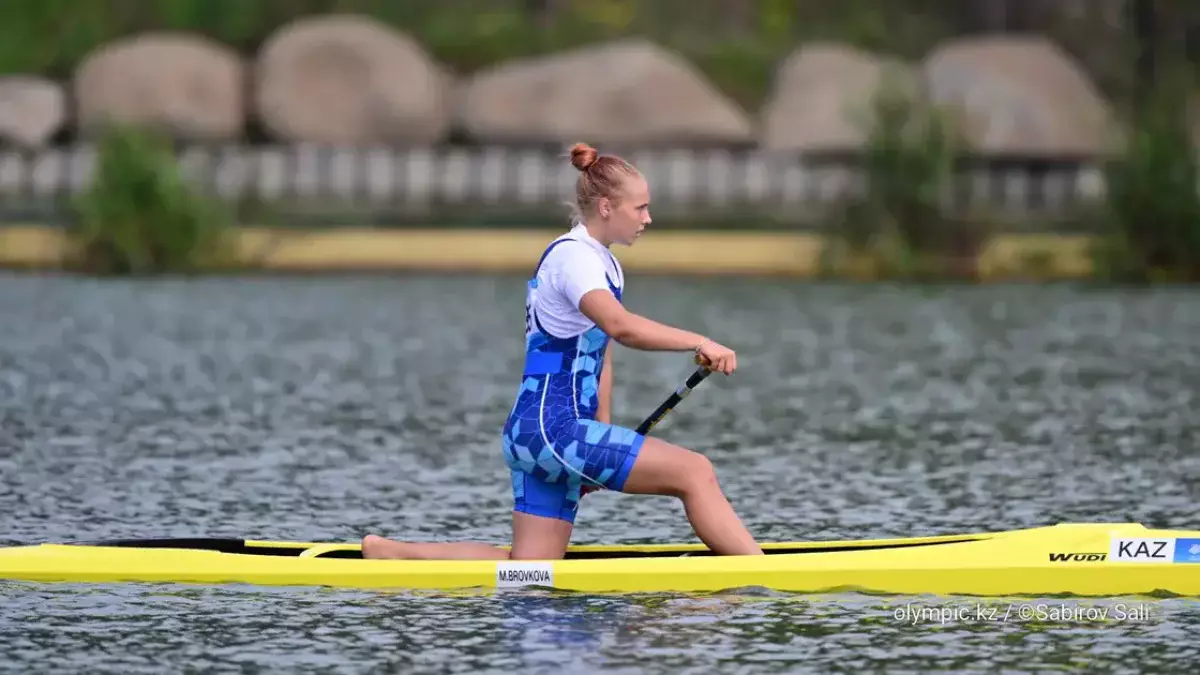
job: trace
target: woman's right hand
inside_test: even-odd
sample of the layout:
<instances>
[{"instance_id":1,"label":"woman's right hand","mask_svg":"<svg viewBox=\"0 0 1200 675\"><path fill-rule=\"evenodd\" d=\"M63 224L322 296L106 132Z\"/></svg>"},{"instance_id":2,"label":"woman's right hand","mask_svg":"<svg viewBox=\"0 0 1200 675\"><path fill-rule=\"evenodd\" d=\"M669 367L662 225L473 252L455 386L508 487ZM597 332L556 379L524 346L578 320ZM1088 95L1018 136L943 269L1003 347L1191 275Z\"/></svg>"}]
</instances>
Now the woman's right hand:
<instances>
[{"instance_id":1,"label":"woman's right hand","mask_svg":"<svg viewBox=\"0 0 1200 675\"><path fill-rule=\"evenodd\" d=\"M709 340L700 345L696 353L695 360L697 364L705 367L714 372L719 372L729 375L735 371L737 366L736 354L733 350L713 341Z\"/></svg>"}]
</instances>

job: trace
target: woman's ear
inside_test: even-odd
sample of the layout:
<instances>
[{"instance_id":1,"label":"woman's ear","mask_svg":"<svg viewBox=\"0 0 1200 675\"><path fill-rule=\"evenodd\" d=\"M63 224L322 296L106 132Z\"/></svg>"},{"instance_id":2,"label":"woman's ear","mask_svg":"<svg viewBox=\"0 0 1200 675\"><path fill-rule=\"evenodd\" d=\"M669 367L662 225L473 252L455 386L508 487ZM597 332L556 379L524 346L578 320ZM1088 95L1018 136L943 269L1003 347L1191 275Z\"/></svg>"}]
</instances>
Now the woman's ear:
<instances>
[{"instance_id":1,"label":"woman's ear","mask_svg":"<svg viewBox=\"0 0 1200 675\"><path fill-rule=\"evenodd\" d=\"M610 216L611 210L610 203L607 198L600 198L597 203L597 212L602 218L606 219Z\"/></svg>"}]
</instances>

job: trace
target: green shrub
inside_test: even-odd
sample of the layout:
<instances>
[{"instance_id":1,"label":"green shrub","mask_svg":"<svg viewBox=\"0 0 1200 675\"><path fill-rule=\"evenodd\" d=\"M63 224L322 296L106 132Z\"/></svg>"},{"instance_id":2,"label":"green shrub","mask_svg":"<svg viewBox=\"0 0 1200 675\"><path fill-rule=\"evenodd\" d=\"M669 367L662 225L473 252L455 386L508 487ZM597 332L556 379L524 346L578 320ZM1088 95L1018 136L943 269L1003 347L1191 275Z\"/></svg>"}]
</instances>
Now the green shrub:
<instances>
[{"instance_id":1,"label":"green shrub","mask_svg":"<svg viewBox=\"0 0 1200 675\"><path fill-rule=\"evenodd\" d=\"M870 131L862 157L864 184L863 194L846 199L832 234L836 239L826 263L836 267L851 259L868 260L877 274L908 277L959 274L950 267L975 254L981 234L963 221L948 215L943 207L943 197L954 176L959 139L948 115L921 99L916 87L904 76L884 73L882 85L871 101Z\"/></svg>"},{"instance_id":2,"label":"green shrub","mask_svg":"<svg viewBox=\"0 0 1200 675\"><path fill-rule=\"evenodd\" d=\"M184 180L168 139L156 133L127 126L108 127L101 140L92 184L77 202L75 238L82 268L95 274L147 274L196 271L207 265L222 262L226 249L223 235L232 220L220 203Z\"/></svg>"},{"instance_id":3,"label":"green shrub","mask_svg":"<svg viewBox=\"0 0 1200 675\"><path fill-rule=\"evenodd\" d=\"M1200 171L1190 130L1187 97L1191 90L1164 84L1155 91L1130 125L1123 153L1106 167L1108 216L1102 220L1102 237L1095 251L1094 260L1098 276L1109 281L1142 282L1165 280L1200 281Z\"/></svg>"}]
</instances>

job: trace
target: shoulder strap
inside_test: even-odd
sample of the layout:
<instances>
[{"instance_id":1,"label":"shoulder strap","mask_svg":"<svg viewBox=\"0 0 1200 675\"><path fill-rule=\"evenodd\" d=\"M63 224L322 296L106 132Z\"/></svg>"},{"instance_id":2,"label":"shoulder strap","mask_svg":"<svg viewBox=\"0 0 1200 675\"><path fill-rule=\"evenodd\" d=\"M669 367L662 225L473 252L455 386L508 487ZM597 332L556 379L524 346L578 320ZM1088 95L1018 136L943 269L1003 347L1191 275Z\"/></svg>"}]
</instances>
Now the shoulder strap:
<instances>
[{"instance_id":1,"label":"shoulder strap","mask_svg":"<svg viewBox=\"0 0 1200 675\"><path fill-rule=\"evenodd\" d=\"M623 285L624 277L623 269L615 257L611 252L606 250L606 252L612 263L614 269L618 275L618 282Z\"/></svg>"},{"instance_id":2,"label":"shoulder strap","mask_svg":"<svg viewBox=\"0 0 1200 675\"><path fill-rule=\"evenodd\" d=\"M533 276L535 279L544 262L552 250L561 244L570 241L583 244L587 243L567 236L554 240L543 253L534 269ZM604 251L609 258L618 275L618 282L623 285L623 269L619 263L610 251ZM606 271L605 275L610 285L614 287L614 293L616 290L616 286Z\"/></svg>"},{"instance_id":3,"label":"shoulder strap","mask_svg":"<svg viewBox=\"0 0 1200 675\"><path fill-rule=\"evenodd\" d=\"M543 253L536 266L534 272L535 277L540 269L540 268L551 251L560 244L570 241L579 241L568 237L564 237L558 239L551 243Z\"/></svg>"}]
</instances>

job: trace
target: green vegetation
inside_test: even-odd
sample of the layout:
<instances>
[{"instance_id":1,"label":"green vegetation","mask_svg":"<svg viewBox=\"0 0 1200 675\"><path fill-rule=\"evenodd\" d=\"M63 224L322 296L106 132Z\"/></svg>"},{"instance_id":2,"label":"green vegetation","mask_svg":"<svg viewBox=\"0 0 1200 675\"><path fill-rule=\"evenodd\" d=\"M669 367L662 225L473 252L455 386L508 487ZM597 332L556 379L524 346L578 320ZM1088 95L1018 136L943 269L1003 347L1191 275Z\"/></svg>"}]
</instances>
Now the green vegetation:
<instances>
[{"instance_id":1,"label":"green vegetation","mask_svg":"<svg viewBox=\"0 0 1200 675\"><path fill-rule=\"evenodd\" d=\"M952 215L942 202L954 177L955 165L963 141L947 113L922 101L916 90L917 85L896 72L880 78L885 83L872 100L867 122L868 136L862 165L864 181L862 192L847 199L833 220L830 233L834 239L826 252L824 264L828 272L907 278L934 278L972 276L973 259L984 234L979 226Z\"/></svg>"},{"instance_id":2,"label":"green vegetation","mask_svg":"<svg viewBox=\"0 0 1200 675\"><path fill-rule=\"evenodd\" d=\"M1128 129L1123 153L1110 164L1107 171L1107 210L1101 218L1102 238L1094 253L1098 276L1108 280L1130 282L1170 281L1200 282L1200 175L1189 111L1190 87L1173 86L1174 82L1156 87Z\"/></svg>"},{"instance_id":3,"label":"green vegetation","mask_svg":"<svg viewBox=\"0 0 1200 675\"><path fill-rule=\"evenodd\" d=\"M101 139L93 183L78 201L74 234L78 250L78 266L91 274L149 274L197 271L223 260L226 243L223 236L231 221L223 206L184 179L169 142L152 131L113 125Z\"/></svg>"}]
</instances>

